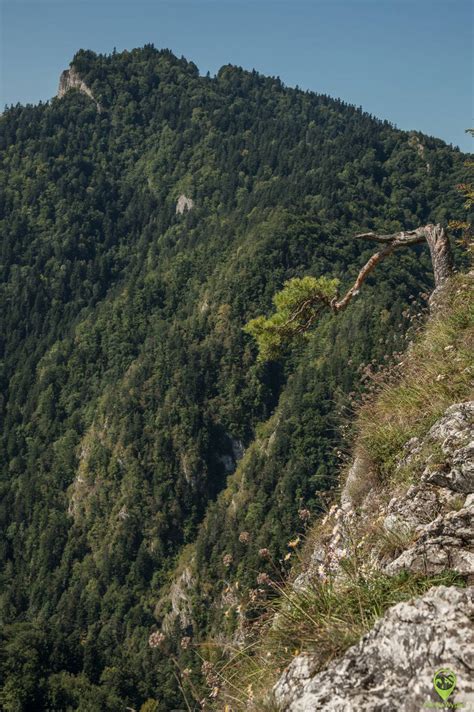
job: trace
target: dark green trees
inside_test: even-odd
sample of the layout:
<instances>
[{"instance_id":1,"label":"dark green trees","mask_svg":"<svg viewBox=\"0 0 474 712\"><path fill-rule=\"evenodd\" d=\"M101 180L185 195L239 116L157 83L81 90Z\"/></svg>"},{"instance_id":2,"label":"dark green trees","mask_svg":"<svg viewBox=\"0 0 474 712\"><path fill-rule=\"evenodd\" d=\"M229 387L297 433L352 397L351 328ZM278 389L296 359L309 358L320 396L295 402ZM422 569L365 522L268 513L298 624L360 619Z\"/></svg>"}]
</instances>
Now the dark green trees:
<instances>
[{"instance_id":1,"label":"dark green trees","mask_svg":"<svg viewBox=\"0 0 474 712\"><path fill-rule=\"evenodd\" d=\"M157 606L184 545L195 543L201 579L194 590L195 636L205 636L226 578L252 585L260 547L267 546L280 558L297 523L302 504L317 510L337 468L339 414L358 385L358 367L403 346L408 296L431 286L429 258L423 252L397 254L397 261L370 278L360 300L335 323L322 317L318 338L297 346L281 363L259 364L252 340L241 327L267 309L285 281L326 275L325 294L329 299L337 279L348 288L368 253L351 236L362 230L393 231L457 217L461 202L453 186L463 180L463 156L440 141L419 135L425 151L423 160L411 137L340 101L283 87L282 82L227 65L213 78L200 76L194 64L150 47L107 56L80 50L72 63L96 100L75 89L43 106L11 107L1 117L0 379L2 432L0 441L1 621L14 626L2 640L5 687L1 704L9 711L30 703L13 701L20 671L37 707L78 709L82 698L94 710L140 705L158 698L164 711L181 705L169 656L148 647L150 629L161 622ZM242 445L246 447L244 504L228 519L225 489ZM277 431L268 454L251 447L258 429ZM193 209L177 215L176 203L182 193L194 201ZM245 528L257 533L246 550L237 537ZM21 661L25 624L35 631ZM233 565L223 568L224 554L233 554Z\"/></svg>"}]
</instances>

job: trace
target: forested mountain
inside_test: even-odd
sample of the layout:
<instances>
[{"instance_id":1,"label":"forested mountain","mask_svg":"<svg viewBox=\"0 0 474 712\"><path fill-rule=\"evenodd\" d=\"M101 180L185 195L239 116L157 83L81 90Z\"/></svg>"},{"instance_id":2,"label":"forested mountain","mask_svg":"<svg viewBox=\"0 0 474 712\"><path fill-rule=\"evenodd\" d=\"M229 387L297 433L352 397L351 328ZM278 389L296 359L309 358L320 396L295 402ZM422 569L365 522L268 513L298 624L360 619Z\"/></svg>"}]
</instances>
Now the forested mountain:
<instances>
[{"instance_id":1,"label":"forested mountain","mask_svg":"<svg viewBox=\"0 0 474 712\"><path fill-rule=\"evenodd\" d=\"M323 322L306 344L290 350L277 363L257 363L254 342L241 328L253 317L270 309L272 297L291 276L328 275L349 286L371 248L352 237L363 230L399 230L463 217L462 202L455 187L464 177L463 154L435 138L401 131L339 100L283 86L282 81L228 65L214 77L200 75L195 64L150 47L106 56L80 50L70 63L78 80L45 105L8 107L1 118L1 421L1 649L2 705L4 710L184 710L178 671L189 667L188 684L199 691L201 661L210 651L179 640L202 642L240 626L234 614L226 617L225 595L239 595L255 585L256 572L265 572L259 551L266 548L285 576L286 541L301 525L301 509L318 516L346 445L352 403L364 389L362 374L404 348L406 328L433 285L428 253L422 247L394 255L379 268L349 310ZM166 646L151 647L148 637L166 623ZM184 571L187 591L175 589Z\"/></svg>"}]
</instances>

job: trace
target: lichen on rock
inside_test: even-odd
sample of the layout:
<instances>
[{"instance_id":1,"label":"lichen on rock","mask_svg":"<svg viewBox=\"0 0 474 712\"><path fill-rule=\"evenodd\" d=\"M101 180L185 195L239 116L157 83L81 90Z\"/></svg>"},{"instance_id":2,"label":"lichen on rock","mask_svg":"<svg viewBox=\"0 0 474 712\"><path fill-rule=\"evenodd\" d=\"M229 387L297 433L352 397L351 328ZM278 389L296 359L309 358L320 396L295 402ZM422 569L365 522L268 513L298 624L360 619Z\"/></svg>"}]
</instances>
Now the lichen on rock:
<instances>
[{"instance_id":1,"label":"lichen on rock","mask_svg":"<svg viewBox=\"0 0 474 712\"><path fill-rule=\"evenodd\" d=\"M474 611L474 588L463 589L452 587L439 586L431 589L422 597L393 606L359 642L348 650L343 657L331 663L319 673L312 675L316 657L305 655L296 657L276 684L274 694L277 703L284 712L349 712L391 712L395 710L418 712L426 704L440 701L433 687L433 676L437 669L446 666L451 667L457 676L457 685L449 702L467 705L474 703L474 681L472 674L474 663L474 628L472 622Z\"/></svg>"}]
</instances>

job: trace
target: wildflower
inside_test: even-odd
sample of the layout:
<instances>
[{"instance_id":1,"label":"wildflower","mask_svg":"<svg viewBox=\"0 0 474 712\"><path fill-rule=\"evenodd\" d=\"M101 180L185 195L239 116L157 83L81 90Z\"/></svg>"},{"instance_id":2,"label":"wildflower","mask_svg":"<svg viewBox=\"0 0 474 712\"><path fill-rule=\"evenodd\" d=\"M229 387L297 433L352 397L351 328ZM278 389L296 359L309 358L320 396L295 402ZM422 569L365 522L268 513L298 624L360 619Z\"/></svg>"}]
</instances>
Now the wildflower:
<instances>
[{"instance_id":1,"label":"wildflower","mask_svg":"<svg viewBox=\"0 0 474 712\"><path fill-rule=\"evenodd\" d=\"M181 639L180 644L181 648L185 650L188 648L191 641L191 638L188 636L186 636Z\"/></svg>"},{"instance_id":2,"label":"wildflower","mask_svg":"<svg viewBox=\"0 0 474 712\"><path fill-rule=\"evenodd\" d=\"M259 552L259 556L264 559L269 559L271 555L270 556L270 552L268 548L260 548L258 554Z\"/></svg>"},{"instance_id":3,"label":"wildflower","mask_svg":"<svg viewBox=\"0 0 474 712\"><path fill-rule=\"evenodd\" d=\"M242 531L239 535L239 540L240 542L245 544L249 543L250 539L250 535L249 532L245 531Z\"/></svg>"},{"instance_id":4,"label":"wildflower","mask_svg":"<svg viewBox=\"0 0 474 712\"><path fill-rule=\"evenodd\" d=\"M224 566L228 567L232 564L233 560L233 556L230 554L225 554L223 557L223 562Z\"/></svg>"},{"instance_id":5,"label":"wildflower","mask_svg":"<svg viewBox=\"0 0 474 712\"><path fill-rule=\"evenodd\" d=\"M318 574L319 578L323 581L325 581L327 577L326 573L326 569L324 565L322 563L318 568Z\"/></svg>"},{"instance_id":6,"label":"wildflower","mask_svg":"<svg viewBox=\"0 0 474 712\"><path fill-rule=\"evenodd\" d=\"M307 522L311 517L311 513L309 509L303 508L298 511L299 518L304 522Z\"/></svg>"},{"instance_id":7,"label":"wildflower","mask_svg":"<svg viewBox=\"0 0 474 712\"><path fill-rule=\"evenodd\" d=\"M211 672L213 668L212 664L208 661L203 661L201 668L202 673L206 676Z\"/></svg>"},{"instance_id":8,"label":"wildflower","mask_svg":"<svg viewBox=\"0 0 474 712\"><path fill-rule=\"evenodd\" d=\"M288 547L292 548L296 548L299 544L300 542L300 538L298 535L294 540L290 540L288 543Z\"/></svg>"},{"instance_id":9,"label":"wildflower","mask_svg":"<svg viewBox=\"0 0 474 712\"><path fill-rule=\"evenodd\" d=\"M148 643L151 648L156 648L160 646L164 641L165 640L165 636L161 631L157 631L152 633L151 633L148 640Z\"/></svg>"},{"instance_id":10,"label":"wildflower","mask_svg":"<svg viewBox=\"0 0 474 712\"><path fill-rule=\"evenodd\" d=\"M270 584L271 580L268 574L263 572L258 574L257 579L257 584Z\"/></svg>"},{"instance_id":11,"label":"wildflower","mask_svg":"<svg viewBox=\"0 0 474 712\"><path fill-rule=\"evenodd\" d=\"M213 665L208 661L204 661L201 666L201 671L205 679L206 683L209 687L216 687L219 682L219 678L214 671Z\"/></svg>"},{"instance_id":12,"label":"wildflower","mask_svg":"<svg viewBox=\"0 0 474 712\"><path fill-rule=\"evenodd\" d=\"M190 668L185 668L182 672L182 676L185 677L189 677L191 673L192 672Z\"/></svg>"}]
</instances>

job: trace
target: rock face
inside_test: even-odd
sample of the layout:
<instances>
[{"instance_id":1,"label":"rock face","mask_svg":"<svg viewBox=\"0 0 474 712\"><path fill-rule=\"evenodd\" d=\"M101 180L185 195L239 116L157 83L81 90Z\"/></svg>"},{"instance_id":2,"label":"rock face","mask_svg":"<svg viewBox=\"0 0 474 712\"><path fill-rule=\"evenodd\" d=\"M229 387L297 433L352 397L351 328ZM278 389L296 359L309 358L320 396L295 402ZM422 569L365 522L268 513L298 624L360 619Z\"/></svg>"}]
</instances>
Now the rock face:
<instances>
[{"instance_id":1,"label":"rock face","mask_svg":"<svg viewBox=\"0 0 474 712\"><path fill-rule=\"evenodd\" d=\"M438 443L444 456L444 464L438 467L429 465L423 474L423 481L466 494L474 492L474 401L451 406L445 414L430 430L426 439L426 443Z\"/></svg>"},{"instance_id":2,"label":"rock face","mask_svg":"<svg viewBox=\"0 0 474 712\"><path fill-rule=\"evenodd\" d=\"M386 614L358 644L349 649L343 657L333 662L322 671L313 676L317 659L307 655L296 657L273 689L276 702L286 712L389 712L400 710L407 712L418 712L427 706L443 702L433 687L433 675L440 668L449 666L457 675L457 686L449 699L450 703L463 703L467 709L474 703L474 627L472 621L474 613L474 588L462 589L440 586L432 589L422 597L392 607Z\"/></svg>"},{"instance_id":3,"label":"rock face","mask_svg":"<svg viewBox=\"0 0 474 712\"><path fill-rule=\"evenodd\" d=\"M474 481L474 401L450 406L445 414L430 430L421 443L415 438L409 445L409 455L404 459L404 464L426 452L439 452L429 457L422 475L420 485L412 486L403 497L395 498L390 502L384 525L387 530L411 530L416 534L414 542L392 562L387 565L386 572L392 574L404 569L429 574L449 569L472 576L474 572Z\"/></svg>"},{"instance_id":4,"label":"rock face","mask_svg":"<svg viewBox=\"0 0 474 712\"><path fill-rule=\"evenodd\" d=\"M365 566L392 575L404 570L430 575L451 569L463 575L470 584L474 578L474 401L452 405L422 439L413 438L406 444L393 476L394 487L382 497L376 488L370 488L370 474L364 461L357 456L348 475L340 505L334 505L321 522L321 529L308 566L293 584L296 590L304 589L316 577L324 580L330 576L336 585L345 577L342 562L350 549L361 545L368 532L381 532L365 550ZM474 627L472 621L474 610L474 587L465 590L440 586L432 589L421 598L394 606L359 643L319 672L318 654L297 656L283 674L274 689L277 704L289 712L391 712L395 710L415 712L442 702L433 687L432 678L437 669L449 666L458 676L458 687L448 701L474 705ZM403 480L403 470L407 467L415 483L409 487L395 484Z\"/></svg>"},{"instance_id":5,"label":"rock face","mask_svg":"<svg viewBox=\"0 0 474 712\"><path fill-rule=\"evenodd\" d=\"M161 619L161 626L164 632L171 635L177 620L180 628L184 633L192 628L192 615L191 594L196 582L194 578L191 566L186 566L180 574L171 584L169 594L166 598L166 601L160 600L155 609L155 616ZM169 602L172 608L162 617L162 605Z\"/></svg>"},{"instance_id":6,"label":"rock face","mask_svg":"<svg viewBox=\"0 0 474 712\"><path fill-rule=\"evenodd\" d=\"M378 501L375 493L362 482L369 479L366 465L360 457L356 457L350 470L341 497L341 504L333 507L322 521L326 521L329 534L320 538L315 547L308 567L294 583L300 588L316 576L340 576L340 563L345 553L377 520L381 521L386 534L397 540L398 545L392 554L378 552L373 547L371 560L374 565L392 575L404 569L427 574L434 574L446 569L453 569L459 573L474 576L474 401L452 405L432 427L423 439L413 438L405 445L404 453L397 466L398 471L412 465L419 474L417 483L394 493L388 504ZM358 500L363 492L362 502L358 506L354 501L354 491ZM395 482L400 473L394 472Z\"/></svg>"},{"instance_id":7,"label":"rock face","mask_svg":"<svg viewBox=\"0 0 474 712\"><path fill-rule=\"evenodd\" d=\"M194 201L190 198L185 195L186 194L181 194L177 200L176 209L176 214L182 214L186 211L190 211L194 206Z\"/></svg>"},{"instance_id":8,"label":"rock face","mask_svg":"<svg viewBox=\"0 0 474 712\"><path fill-rule=\"evenodd\" d=\"M415 542L394 561L389 564L385 569L387 573L394 574L402 570L431 574L450 569L462 574L472 575L474 571L474 495L469 495L466 499L464 506L458 511L452 511L440 516L423 528L420 535Z\"/></svg>"},{"instance_id":9,"label":"rock face","mask_svg":"<svg viewBox=\"0 0 474 712\"><path fill-rule=\"evenodd\" d=\"M95 99L90 89L81 78L75 69L72 66L71 68L62 72L60 76L59 85L57 95L58 98L62 98L70 89L76 89L86 95L94 101L99 112L101 109L99 104Z\"/></svg>"}]
</instances>

